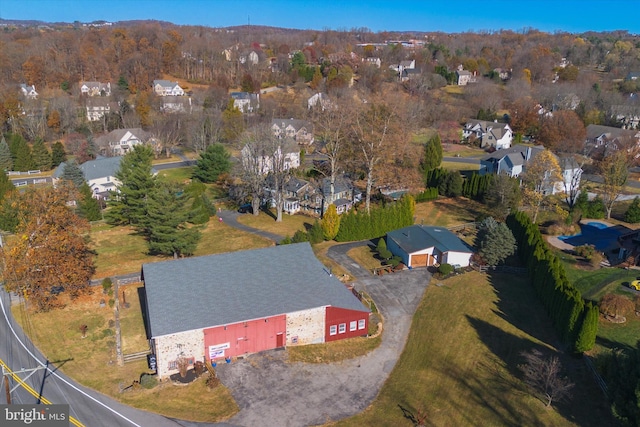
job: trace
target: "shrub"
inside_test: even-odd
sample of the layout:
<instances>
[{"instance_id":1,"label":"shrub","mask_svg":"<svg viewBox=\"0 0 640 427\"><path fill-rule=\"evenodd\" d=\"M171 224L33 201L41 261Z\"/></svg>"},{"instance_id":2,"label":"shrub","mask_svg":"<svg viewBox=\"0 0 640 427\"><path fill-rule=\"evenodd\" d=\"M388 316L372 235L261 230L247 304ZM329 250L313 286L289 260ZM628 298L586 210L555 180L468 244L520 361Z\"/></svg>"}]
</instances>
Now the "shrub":
<instances>
[{"instance_id":1,"label":"shrub","mask_svg":"<svg viewBox=\"0 0 640 427\"><path fill-rule=\"evenodd\" d=\"M589 262L596 253L594 245L586 244L584 245L575 247L575 251L576 255L577 255L584 258Z\"/></svg>"},{"instance_id":2,"label":"shrub","mask_svg":"<svg viewBox=\"0 0 640 427\"><path fill-rule=\"evenodd\" d=\"M110 278L106 278L102 280L102 284L103 294L107 294L111 295L110 292L112 292L112 281Z\"/></svg>"},{"instance_id":3,"label":"shrub","mask_svg":"<svg viewBox=\"0 0 640 427\"><path fill-rule=\"evenodd\" d=\"M397 256L394 256L389 259L388 259L387 263L393 267L394 268L398 266L401 262L402 260L401 258Z\"/></svg>"},{"instance_id":4,"label":"shrub","mask_svg":"<svg viewBox=\"0 0 640 427\"><path fill-rule=\"evenodd\" d=\"M454 272L454 267L450 264L446 263L442 263L438 268L438 272L443 276L446 276Z\"/></svg>"},{"instance_id":5,"label":"shrub","mask_svg":"<svg viewBox=\"0 0 640 427\"><path fill-rule=\"evenodd\" d=\"M141 375L139 383L140 383L140 386L146 389L151 389L157 386L158 382L156 375L150 374L146 374L146 373Z\"/></svg>"}]
</instances>

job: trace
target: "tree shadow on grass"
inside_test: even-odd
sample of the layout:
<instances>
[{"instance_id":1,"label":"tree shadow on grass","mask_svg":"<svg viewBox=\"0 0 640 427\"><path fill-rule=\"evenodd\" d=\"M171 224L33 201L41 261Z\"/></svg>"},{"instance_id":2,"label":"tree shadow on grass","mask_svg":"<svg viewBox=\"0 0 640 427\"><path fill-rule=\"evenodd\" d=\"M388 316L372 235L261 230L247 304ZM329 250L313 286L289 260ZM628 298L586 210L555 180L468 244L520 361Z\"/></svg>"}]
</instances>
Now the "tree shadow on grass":
<instances>
[{"instance_id":1,"label":"tree shadow on grass","mask_svg":"<svg viewBox=\"0 0 640 427\"><path fill-rule=\"evenodd\" d=\"M561 360L563 370L562 375L568 377L575 385L571 392L572 397L561 401L554 401L552 407L567 420L581 426L588 426L617 425L610 412L609 406L605 397L597 386L593 377L582 360L553 350L548 347L509 333L483 320L467 316L468 321L476 330L480 339L496 357L496 360L480 361L478 368L485 372L491 383L491 387L480 388L479 402L487 405L491 404L482 393L490 391L495 393L494 399L501 403L491 410L501 413L507 411L507 422L513 416L521 416L522 407L512 408L503 400L498 399L501 393L529 393L528 388L519 380L523 376L518 366L524 362L520 352L537 349L546 357L556 356ZM482 376L467 375L459 379L474 390L475 382L480 381L479 387L485 382L479 380ZM520 425L541 425L536 414L532 410ZM546 410L542 401L540 401L540 413ZM510 373L509 377L503 374L504 370Z\"/></svg>"}]
</instances>

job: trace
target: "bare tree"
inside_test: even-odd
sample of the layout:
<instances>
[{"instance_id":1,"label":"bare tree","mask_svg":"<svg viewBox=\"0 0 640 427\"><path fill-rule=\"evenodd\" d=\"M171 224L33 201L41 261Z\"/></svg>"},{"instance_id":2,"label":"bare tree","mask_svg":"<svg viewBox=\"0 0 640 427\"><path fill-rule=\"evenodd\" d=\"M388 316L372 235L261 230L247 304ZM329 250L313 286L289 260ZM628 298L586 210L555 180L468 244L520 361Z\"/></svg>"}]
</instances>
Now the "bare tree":
<instances>
[{"instance_id":1,"label":"bare tree","mask_svg":"<svg viewBox=\"0 0 640 427\"><path fill-rule=\"evenodd\" d=\"M183 139L183 118L181 114L177 113L166 113L161 115L157 116L157 120L154 121L152 133L158 138L160 143L156 145L155 153L156 158L160 155L162 150L164 149L166 158L169 158L173 149L179 145Z\"/></svg>"},{"instance_id":2,"label":"bare tree","mask_svg":"<svg viewBox=\"0 0 640 427\"><path fill-rule=\"evenodd\" d=\"M547 408L555 401L561 401L562 399L570 397L570 392L574 385L567 377L561 376L562 367L558 357L552 356L546 359L539 350L533 349L528 352L522 352L521 355L525 360L524 364L518 366L524 375L524 381L531 389L534 394L539 396Z\"/></svg>"},{"instance_id":3,"label":"bare tree","mask_svg":"<svg viewBox=\"0 0 640 427\"><path fill-rule=\"evenodd\" d=\"M264 128L259 128L251 131L247 131L242 135L241 140L243 145L242 152L242 177L244 184L248 189L248 193L252 198L251 202L253 210L253 215L258 215L265 181L265 177L268 171L268 166L265 160L268 151L263 138L267 135L264 135Z\"/></svg>"},{"instance_id":4,"label":"bare tree","mask_svg":"<svg viewBox=\"0 0 640 427\"><path fill-rule=\"evenodd\" d=\"M545 149L532 157L526 165L525 172L521 175L523 186L522 193L524 202L533 208L533 216L532 220L535 224L540 208L543 203L552 201L551 196L557 183L563 181L558 160L550 151Z\"/></svg>"},{"instance_id":5,"label":"bare tree","mask_svg":"<svg viewBox=\"0 0 640 427\"><path fill-rule=\"evenodd\" d=\"M625 152L618 150L603 158L599 165L599 171L604 183L602 190L602 196L607 212L607 218L610 219L613 206L615 202L620 195L627 181L629 173L628 168L629 164L627 156Z\"/></svg>"}]
</instances>

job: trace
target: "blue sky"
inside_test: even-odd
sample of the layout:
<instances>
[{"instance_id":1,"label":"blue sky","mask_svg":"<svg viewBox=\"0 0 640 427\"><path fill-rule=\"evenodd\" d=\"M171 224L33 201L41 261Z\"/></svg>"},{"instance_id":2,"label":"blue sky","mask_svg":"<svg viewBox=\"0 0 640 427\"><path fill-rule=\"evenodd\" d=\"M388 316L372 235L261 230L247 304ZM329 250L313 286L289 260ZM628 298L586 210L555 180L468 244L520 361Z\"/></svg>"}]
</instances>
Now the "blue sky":
<instances>
[{"instance_id":1,"label":"blue sky","mask_svg":"<svg viewBox=\"0 0 640 427\"><path fill-rule=\"evenodd\" d=\"M534 28L548 32L563 31L570 32L626 30L634 34L640 34L640 21L638 13L639 0L514 0L502 2L459 2L444 0L367 1L301 0L179 0L0 0L0 19L31 19L49 22L89 22L95 20L117 21L139 19L154 19L167 21L182 25L202 25L212 27L222 27L248 24L304 29L346 29L366 27L375 32L413 30L455 32Z\"/></svg>"}]
</instances>

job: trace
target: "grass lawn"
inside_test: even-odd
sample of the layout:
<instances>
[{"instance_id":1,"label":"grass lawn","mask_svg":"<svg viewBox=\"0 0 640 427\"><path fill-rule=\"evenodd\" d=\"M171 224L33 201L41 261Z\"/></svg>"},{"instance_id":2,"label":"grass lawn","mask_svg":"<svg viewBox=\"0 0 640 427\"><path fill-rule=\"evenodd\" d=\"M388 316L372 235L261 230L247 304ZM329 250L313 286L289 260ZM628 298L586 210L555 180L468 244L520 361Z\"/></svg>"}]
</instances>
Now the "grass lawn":
<instances>
[{"instance_id":1,"label":"grass lawn","mask_svg":"<svg viewBox=\"0 0 640 427\"><path fill-rule=\"evenodd\" d=\"M166 178L172 181L181 183L190 180L192 176L193 171L196 167L185 167L179 168L167 169L159 171L158 175Z\"/></svg>"},{"instance_id":2,"label":"grass lawn","mask_svg":"<svg viewBox=\"0 0 640 427\"><path fill-rule=\"evenodd\" d=\"M480 166L478 163L462 163L458 162L442 161L441 167L448 170L456 171L460 171L462 172L467 171L471 172L479 170Z\"/></svg>"},{"instance_id":3,"label":"grass lawn","mask_svg":"<svg viewBox=\"0 0 640 427\"><path fill-rule=\"evenodd\" d=\"M207 422L224 420L236 413L238 409L228 390L222 385L211 391L207 391L203 380L199 380L186 387L177 387L165 382L152 389L135 389L124 392L119 391L129 386L144 373L148 372L146 360L131 362L119 368L115 363L115 339L112 324L114 311L107 305L101 308L99 304L101 299L109 300L108 296L102 295L101 288L95 288L93 294L80 297L64 308L44 313L26 313L21 304L12 307L13 314L37 346L47 357L50 362L81 383L127 404L171 417ZM126 300L131 307L120 309L123 350L125 354L148 350L138 295L139 283L120 287L120 295L124 290ZM86 339L81 337L80 327L83 323L88 326Z\"/></svg>"},{"instance_id":4,"label":"grass lawn","mask_svg":"<svg viewBox=\"0 0 640 427\"><path fill-rule=\"evenodd\" d=\"M409 415L417 416L419 412L426 414L426 426L460 426L464 425L591 426L612 425L607 407L581 362L561 356L563 364L576 384L571 402L554 405L553 409L546 409L542 402L528 393L519 379L521 375L517 367L522 360L519 352L537 348L551 354L555 337L549 320L526 279L511 275L498 275L488 276L473 272L445 280L442 287L430 285L415 315L409 337L403 353L374 403L363 413L332 425L343 426L414 426Z\"/></svg>"},{"instance_id":5,"label":"grass lawn","mask_svg":"<svg viewBox=\"0 0 640 427\"><path fill-rule=\"evenodd\" d=\"M483 205L475 201L460 197L455 199L447 198L441 198L430 202L417 203L415 211L415 224L433 225L447 227L476 221L474 220L484 209Z\"/></svg>"},{"instance_id":6,"label":"grass lawn","mask_svg":"<svg viewBox=\"0 0 640 427\"><path fill-rule=\"evenodd\" d=\"M291 237L299 230L307 230L315 223L316 218L300 214L290 215L283 213L281 222L275 222L275 209L271 209L269 214L261 210L258 215L246 214L238 217L238 222L251 227L262 230L271 232L284 237L288 236Z\"/></svg>"},{"instance_id":7,"label":"grass lawn","mask_svg":"<svg viewBox=\"0 0 640 427\"><path fill-rule=\"evenodd\" d=\"M134 234L132 229L128 227L113 227L101 222L92 223L91 240L91 246L97 253L96 262L97 270L94 277L98 278L134 272L139 272L143 263L157 262L169 259L169 257L151 256L147 254L147 245L142 237ZM271 241L258 236L235 229L212 218L202 231L202 237L194 255L204 255L264 247L272 245Z\"/></svg>"}]
</instances>

